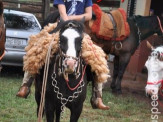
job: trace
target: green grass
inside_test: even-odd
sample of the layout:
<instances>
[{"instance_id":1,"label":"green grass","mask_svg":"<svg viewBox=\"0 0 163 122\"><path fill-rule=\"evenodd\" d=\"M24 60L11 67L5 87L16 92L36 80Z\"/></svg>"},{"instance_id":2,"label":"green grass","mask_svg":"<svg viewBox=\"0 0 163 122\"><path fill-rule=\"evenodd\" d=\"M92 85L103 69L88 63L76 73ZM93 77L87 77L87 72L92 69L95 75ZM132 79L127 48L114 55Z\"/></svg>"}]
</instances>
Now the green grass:
<instances>
[{"instance_id":1,"label":"green grass","mask_svg":"<svg viewBox=\"0 0 163 122\"><path fill-rule=\"evenodd\" d=\"M151 111L150 113L151 108L148 104L144 102L139 100L139 101L134 97L132 95L128 95L127 97L118 96L118 97L111 94L108 90L104 90L103 93L103 99L104 103L110 106L110 110L105 111L97 109L92 109L90 102L91 92L91 86L89 83L87 96L82 113L80 117L79 122L131 122L150 122L151 118ZM17 99L16 94L21 84L22 76L14 76L8 77L7 75L5 76L1 76L0 79L0 122L35 122L37 121L36 114L36 103L34 97L34 86L32 86L32 92L28 98L26 99L18 98ZM68 122L69 120L70 111L67 108L61 120L61 122ZM163 120L163 116L159 114L159 121Z\"/></svg>"}]
</instances>

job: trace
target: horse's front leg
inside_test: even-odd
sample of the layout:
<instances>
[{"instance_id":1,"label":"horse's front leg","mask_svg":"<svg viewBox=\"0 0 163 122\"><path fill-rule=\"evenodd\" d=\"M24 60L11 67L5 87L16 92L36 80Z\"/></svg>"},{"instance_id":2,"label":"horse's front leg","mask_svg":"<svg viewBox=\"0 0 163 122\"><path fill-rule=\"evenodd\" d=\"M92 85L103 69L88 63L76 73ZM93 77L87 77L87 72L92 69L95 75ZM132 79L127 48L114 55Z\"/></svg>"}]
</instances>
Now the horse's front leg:
<instances>
[{"instance_id":1,"label":"horse's front leg","mask_svg":"<svg viewBox=\"0 0 163 122\"><path fill-rule=\"evenodd\" d=\"M54 122L54 118L55 106L54 97L55 96L51 95L50 91L49 93L46 93L45 102L45 109L47 122Z\"/></svg>"},{"instance_id":2,"label":"horse's front leg","mask_svg":"<svg viewBox=\"0 0 163 122\"><path fill-rule=\"evenodd\" d=\"M35 98L37 105L37 117L38 117L40 105L41 97L41 93L40 93L42 85L40 81L41 81L40 75L36 75L35 84Z\"/></svg>"},{"instance_id":3,"label":"horse's front leg","mask_svg":"<svg viewBox=\"0 0 163 122\"><path fill-rule=\"evenodd\" d=\"M37 105L37 116L38 116L40 104L41 96L40 92L36 91L35 92L35 98Z\"/></svg>"},{"instance_id":4,"label":"horse's front leg","mask_svg":"<svg viewBox=\"0 0 163 122\"><path fill-rule=\"evenodd\" d=\"M56 111L55 115L56 113L56 121L54 122L60 122L61 110L61 104L59 103L57 103L56 109L55 113Z\"/></svg>"},{"instance_id":5,"label":"horse's front leg","mask_svg":"<svg viewBox=\"0 0 163 122\"><path fill-rule=\"evenodd\" d=\"M75 105L70 108L71 114L70 118L70 122L78 122L78 120L82 111L83 105L83 103L80 103L81 102L83 101L81 101L77 104Z\"/></svg>"},{"instance_id":6,"label":"horse's front leg","mask_svg":"<svg viewBox=\"0 0 163 122\"><path fill-rule=\"evenodd\" d=\"M112 81L110 86L112 90L113 93L116 92L116 82L119 70L119 56L115 56L114 61L114 65L113 74Z\"/></svg>"},{"instance_id":7,"label":"horse's front leg","mask_svg":"<svg viewBox=\"0 0 163 122\"><path fill-rule=\"evenodd\" d=\"M122 93L121 86L121 82L125 71L130 59L131 55L130 54L126 54L124 55L120 55L119 60L119 70L117 78L116 86L116 90L117 94L121 94Z\"/></svg>"}]
</instances>

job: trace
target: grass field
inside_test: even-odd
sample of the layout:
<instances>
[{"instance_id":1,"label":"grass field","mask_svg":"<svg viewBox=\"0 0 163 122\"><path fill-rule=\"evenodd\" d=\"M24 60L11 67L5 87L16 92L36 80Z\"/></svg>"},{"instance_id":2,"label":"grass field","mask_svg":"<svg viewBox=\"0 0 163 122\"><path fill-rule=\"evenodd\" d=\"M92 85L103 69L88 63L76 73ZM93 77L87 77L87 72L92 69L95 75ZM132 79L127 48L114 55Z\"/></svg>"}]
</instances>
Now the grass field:
<instances>
[{"instance_id":1,"label":"grass field","mask_svg":"<svg viewBox=\"0 0 163 122\"><path fill-rule=\"evenodd\" d=\"M147 104L130 95L126 97L119 96L119 97L112 95L109 89L102 92L104 97L103 96L104 103L105 103L111 107L110 110L105 111L96 109L92 109L89 100L90 102L91 90L91 86L89 83L88 89L87 98L84 104L84 107L82 113L80 117L79 122L150 122L151 120L151 107ZM15 96L21 83L22 77L22 75L12 76L8 77L8 75L1 75L0 78L0 122L35 122L37 121L36 114L36 103L34 97L34 88L32 85L32 92L28 98L26 99L18 98ZM62 119L61 118L61 122L68 122L70 113L68 109L67 108ZM163 120L163 116L159 115L159 121Z\"/></svg>"}]
</instances>

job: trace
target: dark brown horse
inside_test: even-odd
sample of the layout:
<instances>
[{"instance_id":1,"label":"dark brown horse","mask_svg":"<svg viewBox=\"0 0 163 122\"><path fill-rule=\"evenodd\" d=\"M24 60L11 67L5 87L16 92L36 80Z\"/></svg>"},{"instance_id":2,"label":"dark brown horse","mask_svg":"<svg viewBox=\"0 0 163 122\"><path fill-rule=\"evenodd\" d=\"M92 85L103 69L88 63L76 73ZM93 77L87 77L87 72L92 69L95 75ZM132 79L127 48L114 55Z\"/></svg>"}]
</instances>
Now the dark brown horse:
<instances>
[{"instance_id":1,"label":"dark brown horse","mask_svg":"<svg viewBox=\"0 0 163 122\"><path fill-rule=\"evenodd\" d=\"M98 45L102 47L104 51L108 54L110 53L114 55L115 55L114 62L113 78L112 81L111 85L112 91L118 93L122 93L121 88L121 82L126 68L129 62L131 57L135 51L138 47L142 40L143 40L152 35L156 33L163 38L163 33L161 29L163 24L163 18L160 18L161 22L159 23L157 16L134 16L127 19L130 29L130 35L125 39L121 41L122 43L122 48L117 50L117 49L114 48L116 43L113 42L115 41L108 41L97 38L95 34L91 32L91 30L86 24L87 29L87 33L91 36L92 40ZM58 10L48 16L44 23L46 26L46 24L56 22L56 20L59 16Z\"/></svg>"},{"instance_id":2,"label":"dark brown horse","mask_svg":"<svg viewBox=\"0 0 163 122\"><path fill-rule=\"evenodd\" d=\"M158 21L158 19L157 16L145 16L147 17L141 16L134 16L127 19L127 20L130 27L130 34L126 39L121 41L122 43L122 48L120 49L115 49L115 45L114 41L107 41L98 39L94 34L90 32L92 31L88 32L91 36L93 41L94 41L103 48L104 51L108 54L110 53L114 55L115 56L114 61L114 67L112 80L111 87L112 91L118 93L122 93L121 88L121 83L123 76L123 75L128 64L132 55L133 55L135 51L138 47L141 42L141 41L154 34L157 33L157 35L162 37L163 40L163 33L161 29L162 27L161 23L159 23L159 20L161 19L162 24L163 19L161 17Z\"/></svg>"},{"instance_id":3,"label":"dark brown horse","mask_svg":"<svg viewBox=\"0 0 163 122\"><path fill-rule=\"evenodd\" d=\"M4 23L3 12L3 4L1 0L0 3L0 62L3 56L4 56L5 46L5 41L6 31Z\"/></svg>"}]
</instances>

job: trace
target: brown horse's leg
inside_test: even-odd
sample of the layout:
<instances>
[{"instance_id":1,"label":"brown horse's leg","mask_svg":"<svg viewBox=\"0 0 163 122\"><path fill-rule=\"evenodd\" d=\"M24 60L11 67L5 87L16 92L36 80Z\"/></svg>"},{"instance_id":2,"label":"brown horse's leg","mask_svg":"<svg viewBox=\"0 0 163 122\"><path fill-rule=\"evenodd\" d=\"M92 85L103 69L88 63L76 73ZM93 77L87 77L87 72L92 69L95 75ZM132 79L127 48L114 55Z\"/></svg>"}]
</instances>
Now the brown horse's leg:
<instances>
[{"instance_id":1,"label":"brown horse's leg","mask_svg":"<svg viewBox=\"0 0 163 122\"><path fill-rule=\"evenodd\" d=\"M132 54L124 54L126 55L122 55L118 58L120 59L119 62L119 70L117 80L116 87L116 91L119 95L120 94L122 93L121 88L121 83L123 76L124 73L129 62L131 55Z\"/></svg>"},{"instance_id":2,"label":"brown horse's leg","mask_svg":"<svg viewBox=\"0 0 163 122\"><path fill-rule=\"evenodd\" d=\"M113 76L112 81L110 86L112 90L113 93L116 92L116 82L119 70L119 57L117 56L116 55L114 59L114 63Z\"/></svg>"}]
</instances>

